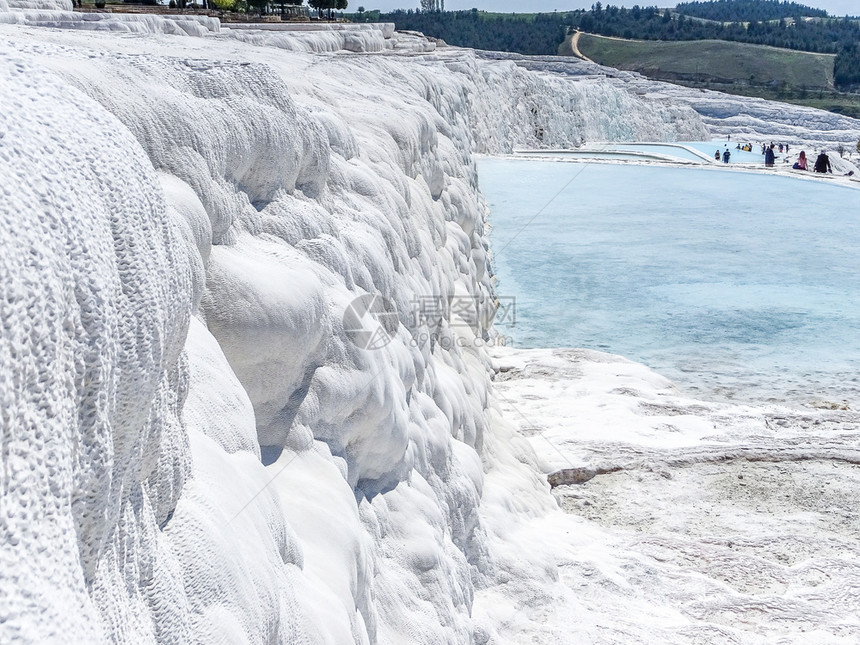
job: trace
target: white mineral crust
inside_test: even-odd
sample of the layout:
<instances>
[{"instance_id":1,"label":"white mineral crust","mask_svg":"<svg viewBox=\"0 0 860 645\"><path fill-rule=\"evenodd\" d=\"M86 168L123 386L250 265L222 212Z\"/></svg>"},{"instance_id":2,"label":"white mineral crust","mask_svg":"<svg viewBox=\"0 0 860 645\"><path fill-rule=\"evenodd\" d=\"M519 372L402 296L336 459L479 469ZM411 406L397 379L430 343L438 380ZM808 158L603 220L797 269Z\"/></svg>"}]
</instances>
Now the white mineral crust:
<instances>
[{"instance_id":1,"label":"white mineral crust","mask_svg":"<svg viewBox=\"0 0 860 645\"><path fill-rule=\"evenodd\" d=\"M577 642L596 631L596 609L578 599L558 565L574 520L559 511L533 449L500 410L490 383L495 368L480 343L492 337L492 280L473 153L507 153L515 147L572 146L584 139L692 140L709 135L698 115L685 105L640 96L619 83L596 79L580 82L454 49L420 54L422 39L369 29L315 33L221 29L216 20L79 13L63 2L0 2L0 245L0 495L0 643L458 643ZM344 329L343 314L354 298L381 293L399 312L388 344L372 351L355 345ZM443 316L435 342L422 342L430 328L413 315L416 299L456 296L477 303L471 320Z\"/></svg>"}]
</instances>

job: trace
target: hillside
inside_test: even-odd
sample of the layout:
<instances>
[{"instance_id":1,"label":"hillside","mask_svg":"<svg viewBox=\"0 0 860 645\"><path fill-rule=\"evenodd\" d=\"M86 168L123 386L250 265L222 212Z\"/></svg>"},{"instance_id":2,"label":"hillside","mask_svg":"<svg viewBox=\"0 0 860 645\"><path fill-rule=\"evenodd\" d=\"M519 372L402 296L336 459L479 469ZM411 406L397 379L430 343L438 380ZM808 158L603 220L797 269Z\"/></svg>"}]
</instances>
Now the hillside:
<instances>
[{"instance_id":1,"label":"hillside","mask_svg":"<svg viewBox=\"0 0 860 645\"><path fill-rule=\"evenodd\" d=\"M770 51L761 63L743 58L740 71L730 68L725 76L731 86L739 82L766 87L783 84L792 91L768 98L789 98L789 94L815 88L827 89L835 86L842 91L856 91L860 86L860 23L850 18L835 19L798 4L743 0L721 0L717 2L679 4L674 11L653 6L626 8L596 2L590 10L528 14L500 14L477 11L431 12L396 11L388 14L373 15L375 19L393 22L401 29L418 31L456 46L533 55L570 54L564 42L568 33L574 31L633 40L676 42L685 41L727 41L804 52L836 55L827 65L832 68L832 78L824 78L815 70L808 75L806 62L800 62L804 69L795 74L789 67L806 59L799 58L786 61L784 56ZM679 71L661 60L662 65L653 68L669 74L657 77L689 82L690 74L696 79L706 66ZM754 50L730 50L729 56L759 56ZM351 18L359 22L369 19L363 14L353 14ZM684 11L692 11L695 15L685 15ZM677 54L669 52L671 60ZM845 102L840 98L834 105Z\"/></svg>"},{"instance_id":2,"label":"hillside","mask_svg":"<svg viewBox=\"0 0 860 645\"><path fill-rule=\"evenodd\" d=\"M574 37L579 54L597 63L620 69L638 72L650 78L669 81L689 86L813 107L856 118L860 117L860 94L834 90L834 80L838 82L842 60L838 56L797 51L743 43L713 40L691 41L641 41L604 37L580 32L567 38L559 48L559 54L569 56L578 54L570 48Z\"/></svg>"},{"instance_id":3,"label":"hillside","mask_svg":"<svg viewBox=\"0 0 860 645\"><path fill-rule=\"evenodd\" d=\"M671 42L627 40L585 34L581 34L578 40L579 51L588 58L603 65L639 72L651 78L702 83L735 83L773 88L783 86L811 89L834 89L833 69L834 55L803 52L751 44L713 40Z\"/></svg>"}]
</instances>

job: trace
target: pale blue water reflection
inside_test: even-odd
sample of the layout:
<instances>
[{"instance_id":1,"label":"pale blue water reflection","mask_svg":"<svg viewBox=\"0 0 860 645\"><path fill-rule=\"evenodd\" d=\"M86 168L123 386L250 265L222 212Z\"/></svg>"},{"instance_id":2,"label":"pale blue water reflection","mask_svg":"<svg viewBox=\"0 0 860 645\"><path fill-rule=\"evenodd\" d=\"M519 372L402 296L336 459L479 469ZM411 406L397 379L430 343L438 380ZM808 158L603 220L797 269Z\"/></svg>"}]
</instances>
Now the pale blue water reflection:
<instances>
[{"instance_id":1,"label":"pale blue water reflection","mask_svg":"<svg viewBox=\"0 0 860 645\"><path fill-rule=\"evenodd\" d=\"M523 347L581 346L612 352L649 364L692 394L753 400L774 399L802 404L815 399L849 401L860 407L860 190L770 175L698 169L547 162L488 158L479 161L480 184L491 205L491 242L500 295L517 297L517 323L502 330ZM558 193L558 197L533 221L528 221Z\"/></svg>"}]
</instances>

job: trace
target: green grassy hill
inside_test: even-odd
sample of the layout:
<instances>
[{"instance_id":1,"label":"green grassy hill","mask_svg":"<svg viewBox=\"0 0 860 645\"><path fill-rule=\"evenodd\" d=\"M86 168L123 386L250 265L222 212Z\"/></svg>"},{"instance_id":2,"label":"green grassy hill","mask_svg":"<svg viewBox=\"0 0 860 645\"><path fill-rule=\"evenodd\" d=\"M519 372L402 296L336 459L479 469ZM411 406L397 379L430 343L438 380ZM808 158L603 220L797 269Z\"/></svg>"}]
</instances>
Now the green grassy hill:
<instances>
[{"instance_id":1,"label":"green grassy hill","mask_svg":"<svg viewBox=\"0 0 860 645\"><path fill-rule=\"evenodd\" d=\"M598 63L620 69L636 71L651 78L697 84L708 84L758 86L771 89L782 88L813 90L832 90L834 86L833 69L835 55L803 52L765 46L715 40L683 41L642 41L607 38L582 33L578 41L579 51L588 58Z\"/></svg>"}]
</instances>

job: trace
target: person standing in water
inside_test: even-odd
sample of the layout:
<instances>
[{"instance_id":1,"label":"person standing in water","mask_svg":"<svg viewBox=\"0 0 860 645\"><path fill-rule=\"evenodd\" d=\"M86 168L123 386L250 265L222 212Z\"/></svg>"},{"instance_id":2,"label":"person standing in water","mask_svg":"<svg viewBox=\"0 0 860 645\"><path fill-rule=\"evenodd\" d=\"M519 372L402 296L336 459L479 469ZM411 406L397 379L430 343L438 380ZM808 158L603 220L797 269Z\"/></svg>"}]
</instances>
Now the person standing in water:
<instances>
[{"instance_id":1,"label":"person standing in water","mask_svg":"<svg viewBox=\"0 0 860 645\"><path fill-rule=\"evenodd\" d=\"M774 145L772 142L765 152L765 167L773 167L775 160Z\"/></svg>"},{"instance_id":2,"label":"person standing in water","mask_svg":"<svg viewBox=\"0 0 860 645\"><path fill-rule=\"evenodd\" d=\"M819 155L815 163L814 168L815 173L832 173L832 168L828 157L825 151L822 151Z\"/></svg>"}]
</instances>

